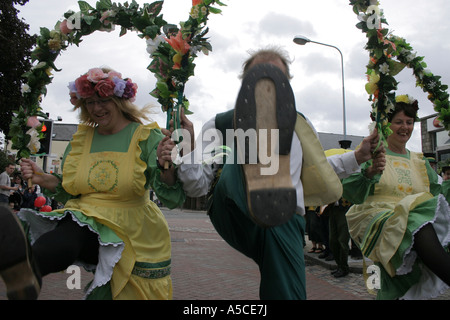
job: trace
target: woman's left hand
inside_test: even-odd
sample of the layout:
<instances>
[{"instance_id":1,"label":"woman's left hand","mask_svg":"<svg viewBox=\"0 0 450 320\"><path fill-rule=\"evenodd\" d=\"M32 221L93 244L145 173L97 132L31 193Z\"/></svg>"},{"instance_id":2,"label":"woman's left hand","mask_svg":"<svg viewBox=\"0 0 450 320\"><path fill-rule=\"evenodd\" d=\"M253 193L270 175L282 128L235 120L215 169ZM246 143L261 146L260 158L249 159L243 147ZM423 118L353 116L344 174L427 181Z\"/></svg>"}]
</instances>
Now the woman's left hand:
<instances>
[{"instance_id":1,"label":"woman's left hand","mask_svg":"<svg viewBox=\"0 0 450 320\"><path fill-rule=\"evenodd\" d=\"M373 160L372 164L366 171L366 176L369 178L373 178L375 175L380 174L384 171L386 164L386 153L383 145L382 144L378 150L377 150L373 156Z\"/></svg>"}]
</instances>

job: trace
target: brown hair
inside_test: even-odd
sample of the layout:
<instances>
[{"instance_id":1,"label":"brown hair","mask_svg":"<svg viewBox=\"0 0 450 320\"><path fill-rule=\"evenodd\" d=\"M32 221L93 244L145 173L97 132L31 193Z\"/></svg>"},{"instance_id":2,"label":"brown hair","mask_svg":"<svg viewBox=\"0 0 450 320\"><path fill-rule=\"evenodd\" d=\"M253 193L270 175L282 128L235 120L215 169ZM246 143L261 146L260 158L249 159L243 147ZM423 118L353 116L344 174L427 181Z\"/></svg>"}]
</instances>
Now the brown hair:
<instances>
[{"instance_id":1,"label":"brown hair","mask_svg":"<svg viewBox=\"0 0 450 320\"><path fill-rule=\"evenodd\" d=\"M402 111L404 112L406 116L412 118L416 121L418 121L418 114L417 116L418 110L418 102L419 101L415 100L411 103L400 102L396 102L396 104L394 110L388 114L388 121L391 122L394 116L398 113Z\"/></svg>"}]
</instances>

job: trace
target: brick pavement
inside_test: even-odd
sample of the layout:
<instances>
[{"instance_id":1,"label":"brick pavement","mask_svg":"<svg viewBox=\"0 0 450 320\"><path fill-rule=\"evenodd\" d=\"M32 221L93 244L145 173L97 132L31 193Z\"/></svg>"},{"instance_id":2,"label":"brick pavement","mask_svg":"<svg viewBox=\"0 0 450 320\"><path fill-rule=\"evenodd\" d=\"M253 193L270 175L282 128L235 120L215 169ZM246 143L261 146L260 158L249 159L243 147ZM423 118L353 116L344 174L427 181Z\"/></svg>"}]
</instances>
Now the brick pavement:
<instances>
[{"instance_id":1,"label":"brick pavement","mask_svg":"<svg viewBox=\"0 0 450 320\"><path fill-rule=\"evenodd\" d=\"M170 211L163 209L171 230L172 246L172 262L173 296L174 300L259 300L259 273L257 265L250 259L235 250L223 241L214 229L208 217L202 212L197 212L176 210ZM330 275L330 266L320 265L309 259L306 269L307 287L307 295L309 300L373 300L374 296L367 293L361 273L352 273L347 277L337 279ZM39 298L41 300L78 300L83 298L83 289L68 289L65 283L71 274L61 272L45 277L43 289ZM85 286L93 277L82 269L81 274L81 288ZM0 279L0 300L5 300L6 296L4 283Z\"/></svg>"}]
</instances>

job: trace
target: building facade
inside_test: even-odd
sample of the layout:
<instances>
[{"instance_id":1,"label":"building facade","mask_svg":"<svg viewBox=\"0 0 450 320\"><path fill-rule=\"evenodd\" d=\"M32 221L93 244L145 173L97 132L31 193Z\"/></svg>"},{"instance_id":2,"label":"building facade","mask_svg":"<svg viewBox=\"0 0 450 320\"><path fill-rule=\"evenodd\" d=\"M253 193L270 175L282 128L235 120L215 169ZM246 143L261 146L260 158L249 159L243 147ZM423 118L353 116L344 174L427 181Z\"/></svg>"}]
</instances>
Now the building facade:
<instances>
[{"instance_id":1,"label":"building facade","mask_svg":"<svg viewBox=\"0 0 450 320\"><path fill-rule=\"evenodd\" d=\"M449 131L445 130L444 128L438 119L438 114L433 114L420 119L421 134L422 148L422 152L427 155L434 157L438 162L445 162L450 163L450 140Z\"/></svg>"}]
</instances>

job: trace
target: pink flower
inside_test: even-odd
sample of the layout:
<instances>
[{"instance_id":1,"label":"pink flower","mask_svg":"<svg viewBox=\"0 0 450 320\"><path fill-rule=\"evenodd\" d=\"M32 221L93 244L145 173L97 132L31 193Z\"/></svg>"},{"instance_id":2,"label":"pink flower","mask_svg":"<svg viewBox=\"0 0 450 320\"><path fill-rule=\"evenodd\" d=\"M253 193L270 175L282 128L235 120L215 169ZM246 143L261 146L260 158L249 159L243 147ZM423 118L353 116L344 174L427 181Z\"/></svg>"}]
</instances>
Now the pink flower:
<instances>
[{"instance_id":1,"label":"pink flower","mask_svg":"<svg viewBox=\"0 0 450 320\"><path fill-rule=\"evenodd\" d=\"M100 97L104 97L113 96L114 94L115 83L111 80L110 79L106 79L104 80L100 80L95 86L95 90L98 94Z\"/></svg>"},{"instance_id":2,"label":"pink flower","mask_svg":"<svg viewBox=\"0 0 450 320\"><path fill-rule=\"evenodd\" d=\"M135 96L137 92L137 84L133 83L131 79L127 79L127 82L123 93L122 98L127 99L133 99Z\"/></svg>"},{"instance_id":3,"label":"pink flower","mask_svg":"<svg viewBox=\"0 0 450 320\"><path fill-rule=\"evenodd\" d=\"M87 75L83 75L76 79L75 83L78 95L82 98L87 98L92 96L96 93L95 92L94 88L89 80Z\"/></svg>"},{"instance_id":4,"label":"pink flower","mask_svg":"<svg viewBox=\"0 0 450 320\"><path fill-rule=\"evenodd\" d=\"M63 34L68 34L72 32L72 28L71 30L68 26L68 22L66 18L65 20L62 21L60 25L60 29Z\"/></svg>"},{"instance_id":5,"label":"pink flower","mask_svg":"<svg viewBox=\"0 0 450 320\"><path fill-rule=\"evenodd\" d=\"M33 117L29 117L27 121L27 126L33 128L35 128L41 124L38 120L37 117L38 116L31 116Z\"/></svg>"},{"instance_id":6,"label":"pink flower","mask_svg":"<svg viewBox=\"0 0 450 320\"><path fill-rule=\"evenodd\" d=\"M77 104L78 100L77 94L75 92L71 92L69 94L70 96L70 100L71 104L75 106Z\"/></svg>"},{"instance_id":7,"label":"pink flower","mask_svg":"<svg viewBox=\"0 0 450 320\"><path fill-rule=\"evenodd\" d=\"M200 4L204 1L202 0L192 0L192 6L195 6Z\"/></svg>"},{"instance_id":8,"label":"pink flower","mask_svg":"<svg viewBox=\"0 0 450 320\"><path fill-rule=\"evenodd\" d=\"M98 68L91 68L87 73L87 79L92 82L96 83L108 77L108 75L104 73L102 69Z\"/></svg>"},{"instance_id":9,"label":"pink flower","mask_svg":"<svg viewBox=\"0 0 450 320\"><path fill-rule=\"evenodd\" d=\"M108 77L109 79L113 79L115 77L119 77L117 78L122 79L122 74L116 71L111 71L109 72L108 73Z\"/></svg>"}]
</instances>

